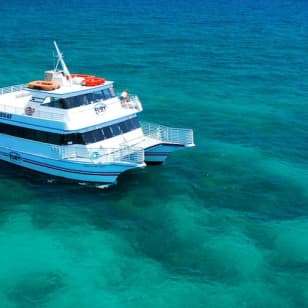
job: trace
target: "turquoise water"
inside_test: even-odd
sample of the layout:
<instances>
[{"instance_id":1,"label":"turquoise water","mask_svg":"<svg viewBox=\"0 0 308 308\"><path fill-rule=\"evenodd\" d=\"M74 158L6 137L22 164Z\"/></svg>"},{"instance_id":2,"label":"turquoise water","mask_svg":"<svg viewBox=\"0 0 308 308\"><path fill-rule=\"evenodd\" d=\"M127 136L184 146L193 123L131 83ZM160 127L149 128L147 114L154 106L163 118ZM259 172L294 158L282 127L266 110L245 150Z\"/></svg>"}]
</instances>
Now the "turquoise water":
<instances>
[{"instance_id":1,"label":"turquoise water","mask_svg":"<svg viewBox=\"0 0 308 308\"><path fill-rule=\"evenodd\" d=\"M174 153L164 165L129 172L121 176L117 186L107 191L56 181L1 163L0 184L0 307L303 307L308 306L308 113L307 109L308 55L308 2L298 0L244 1L161 1L31 1L31 5L15 0L1 3L0 86L6 86L43 78L43 70L52 68L54 63L52 41L56 39L72 72L96 74L115 81L120 92L124 87L138 94L144 105L142 119L177 127L189 127L194 129L197 147Z\"/></svg>"}]
</instances>

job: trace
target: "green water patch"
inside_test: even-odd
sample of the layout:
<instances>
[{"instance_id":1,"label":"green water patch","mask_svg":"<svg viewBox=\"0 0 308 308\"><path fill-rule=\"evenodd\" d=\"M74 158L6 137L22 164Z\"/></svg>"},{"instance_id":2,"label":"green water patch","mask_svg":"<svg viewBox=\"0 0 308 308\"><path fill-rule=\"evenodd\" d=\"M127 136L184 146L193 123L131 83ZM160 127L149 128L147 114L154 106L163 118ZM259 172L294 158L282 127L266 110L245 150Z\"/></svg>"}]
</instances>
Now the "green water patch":
<instances>
[{"instance_id":1,"label":"green water patch","mask_svg":"<svg viewBox=\"0 0 308 308\"><path fill-rule=\"evenodd\" d=\"M1 265L0 274L0 292L7 302L18 307L39 307L44 305L54 293L58 292L65 284L62 275L62 271L57 265L57 260L56 243L52 237L45 233L37 232L33 227L30 215L21 212L20 214L12 213L11 218L7 220L0 233L0 240L2 251L0 258Z\"/></svg>"},{"instance_id":2,"label":"green water patch","mask_svg":"<svg viewBox=\"0 0 308 308\"><path fill-rule=\"evenodd\" d=\"M254 217L248 213L220 208L205 208L188 194L174 195L169 193L169 202L149 203L146 207L129 201L123 196L113 203L115 210L111 211L111 216L106 215L105 220L113 223L106 228L92 220L94 215L99 215L100 207L90 207L85 216L77 207L63 211L58 208L55 220L63 213L66 220L71 216L71 225L58 223L50 224L43 228L26 212L13 213L1 230L0 243L3 250L0 259L2 265L0 273L0 295L8 307L34 307L89 306L128 307L145 306L152 307L163 306L223 307L227 304L231 307L250 307L271 306L287 307L307 304L306 259L305 251L307 244L305 238L307 224L305 220L293 220L283 222L261 220L259 216Z\"/></svg>"},{"instance_id":3,"label":"green water patch","mask_svg":"<svg viewBox=\"0 0 308 308\"><path fill-rule=\"evenodd\" d=\"M130 220L135 216L135 223L138 227L126 229L126 231L122 230L122 234L128 241L132 242L136 250L141 252L145 256L162 264L165 269L176 275L192 276L203 281L210 279L214 279L218 280L223 279L231 283L240 278L247 277L257 270L254 267L262 269L262 256L254 246L255 245L243 236L235 234L234 237L225 235L226 239L222 238L221 229L226 227L222 218L214 215L198 205L195 201L190 198L188 194L170 196L171 199L167 202L155 206L153 205L146 208L139 208L139 212L130 213ZM255 264L251 270L249 255ZM237 263L228 262L235 258L239 259ZM230 253L230 260L225 262L224 259ZM218 259L221 254L221 260Z\"/></svg>"},{"instance_id":4,"label":"green water patch","mask_svg":"<svg viewBox=\"0 0 308 308\"><path fill-rule=\"evenodd\" d=\"M257 148L250 147L234 144L212 141L209 140L206 155L199 157L199 172L195 176L194 186L195 194L203 201L206 206L219 206L235 208L273 215L298 215L306 210L307 203L307 190L306 183L308 179L305 168L301 168L299 164L289 161L264 153Z\"/></svg>"},{"instance_id":5,"label":"green water patch","mask_svg":"<svg viewBox=\"0 0 308 308\"><path fill-rule=\"evenodd\" d=\"M57 273L49 272L30 272L26 277L22 277L15 285L10 286L10 288L7 292L7 297L9 302L15 303L16 307L40 307L44 306L49 299L64 286L62 280L61 276Z\"/></svg>"},{"instance_id":6,"label":"green water patch","mask_svg":"<svg viewBox=\"0 0 308 308\"><path fill-rule=\"evenodd\" d=\"M308 273L307 247L308 243L307 238L307 228L308 220L304 217L300 217L292 220L274 221L263 225L267 232L268 236L267 238L270 242L268 258L267 258L269 267L270 265L272 275L267 278L271 283L275 284L276 290L281 294L286 294L286 296L295 307L303 307L307 305L308 294L307 289L308 285L308 281L307 277Z\"/></svg>"},{"instance_id":7,"label":"green water patch","mask_svg":"<svg viewBox=\"0 0 308 308\"><path fill-rule=\"evenodd\" d=\"M306 252L307 251L308 243L307 233L308 227L308 219L303 217L298 219L282 221L271 224L272 231L273 237L273 241L274 251L272 256L274 265L281 268L281 270L289 271L291 269L302 271L308 275L308 256Z\"/></svg>"}]
</instances>

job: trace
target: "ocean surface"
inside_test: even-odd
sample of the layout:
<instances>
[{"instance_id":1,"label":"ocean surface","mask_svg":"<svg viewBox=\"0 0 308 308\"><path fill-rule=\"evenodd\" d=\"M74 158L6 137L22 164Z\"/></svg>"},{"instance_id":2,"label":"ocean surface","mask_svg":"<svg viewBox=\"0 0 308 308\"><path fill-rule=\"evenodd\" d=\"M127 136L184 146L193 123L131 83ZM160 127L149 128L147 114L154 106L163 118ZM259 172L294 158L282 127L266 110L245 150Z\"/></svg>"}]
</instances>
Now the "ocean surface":
<instances>
[{"instance_id":1,"label":"ocean surface","mask_svg":"<svg viewBox=\"0 0 308 308\"><path fill-rule=\"evenodd\" d=\"M55 180L0 163L0 308L107 307L308 307L308 2L304 0L195 0L67 1L11 0L0 3L0 83L1 87L42 79L44 71L53 68L55 63L53 41L57 41L70 72L93 74L113 80L119 92L126 88L140 96L144 109L141 119L174 127L185 127L194 129L196 147L173 153L163 165L128 172L120 176L117 186L104 190Z\"/></svg>"}]
</instances>

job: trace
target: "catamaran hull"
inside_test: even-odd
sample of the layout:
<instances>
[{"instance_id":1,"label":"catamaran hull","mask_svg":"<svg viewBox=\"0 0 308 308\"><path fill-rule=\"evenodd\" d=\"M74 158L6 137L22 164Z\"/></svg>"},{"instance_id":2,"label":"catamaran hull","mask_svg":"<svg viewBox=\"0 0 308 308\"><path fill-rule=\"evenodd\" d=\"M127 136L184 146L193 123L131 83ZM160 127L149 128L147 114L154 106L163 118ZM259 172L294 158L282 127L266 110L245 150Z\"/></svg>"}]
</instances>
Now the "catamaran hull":
<instances>
[{"instance_id":1,"label":"catamaran hull","mask_svg":"<svg viewBox=\"0 0 308 308\"><path fill-rule=\"evenodd\" d=\"M185 148L184 147L184 145L178 144L168 144L162 143L145 149L145 163L148 165L156 165L161 164L166 160L170 153L171 153L177 150Z\"/></svg>"},{"instance_id":2,"label":"catamaran hull","mask_svg":"<svg viewBox=\"0 0 308 308\"><path fill-rule=\"evenodd\" d=\"M77 181L84 182L89 182L105 184L115 184L119 175L128 170L143 167L145 164L136 164L121 162L104 163L100 164L94 163L88 163L65 160L60 160L52 159L21 152L11 151L4 148L0 148L0 159L7 162L42 173Z\"/></svg>"}]
</instances>

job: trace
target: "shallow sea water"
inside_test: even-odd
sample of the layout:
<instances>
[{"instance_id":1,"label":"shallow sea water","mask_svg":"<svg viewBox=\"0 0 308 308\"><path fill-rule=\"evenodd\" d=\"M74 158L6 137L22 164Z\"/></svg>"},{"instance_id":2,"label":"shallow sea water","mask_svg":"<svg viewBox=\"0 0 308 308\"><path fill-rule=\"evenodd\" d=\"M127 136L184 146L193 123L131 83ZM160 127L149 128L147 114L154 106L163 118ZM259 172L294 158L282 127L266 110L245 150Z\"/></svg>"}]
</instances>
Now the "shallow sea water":
<instances>
[{"instance_id":1,"label":"shallow sea water","mask_svg":"<svg viewBox=\"0 0 308 308\"><path fill-rule=\"evenodd\" d=\"M26 4L22 1L13 0L0 5L2 37L0 43L1 87L43 78L43 71L54 66L52 41L56 39L71 72L96 74L115 81L119 92L126 88L139 95L144 107L142 119L176 127L190 127L194 129L197 147L174 153L164 165L137 170L121 175L117 186L104 190L58 181L1 163L0 184L0 307L303 307L308 306L308 114L307 110L308 50L308 6L305 1L275 0L270 2L246 0L234 1L125 1L36 1Z\"/></svg>"}]
</instances>

